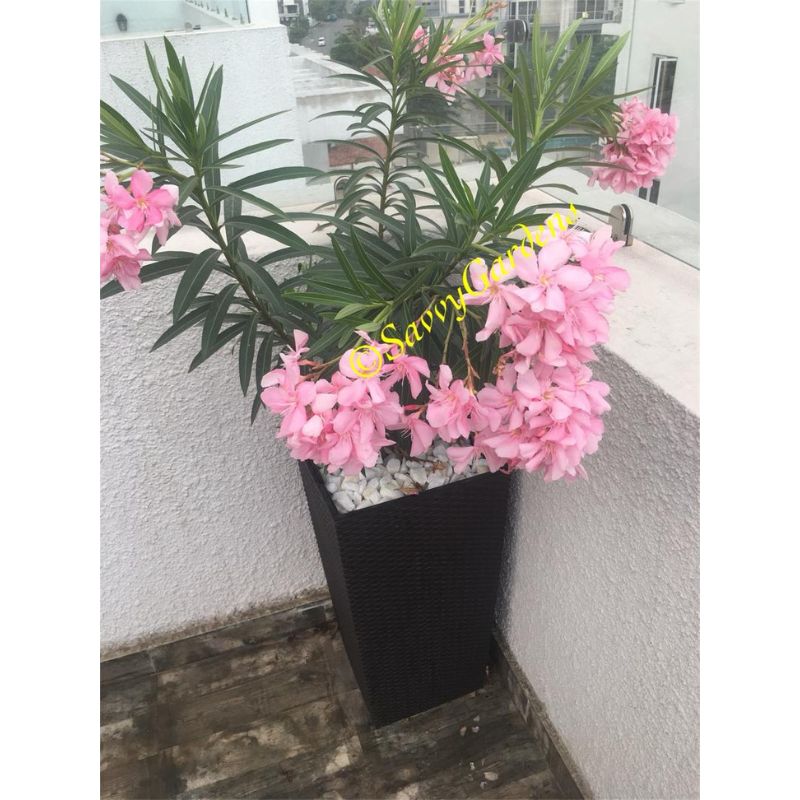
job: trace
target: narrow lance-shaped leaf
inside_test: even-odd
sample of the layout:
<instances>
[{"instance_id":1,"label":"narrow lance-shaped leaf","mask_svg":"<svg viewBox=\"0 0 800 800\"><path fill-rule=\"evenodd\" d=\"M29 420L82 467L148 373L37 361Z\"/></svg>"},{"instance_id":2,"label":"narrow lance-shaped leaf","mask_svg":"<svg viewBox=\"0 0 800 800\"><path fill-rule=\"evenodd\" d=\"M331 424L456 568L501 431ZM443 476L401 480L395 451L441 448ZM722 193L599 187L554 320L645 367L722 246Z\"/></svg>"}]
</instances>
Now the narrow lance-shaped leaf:
<instances>
[{"instance_id":1,"label":"narrow lance-shaped leaf","mask_svg":"<svg viewBox=\"0 0 800 800\"><path fill-rule=\"evenodd\" d=\"M216 249L207 249L196 256L182 278L177 288L173 306L173 317L176 322L189 307L191 303L197 296L211 274L217 261L219 253Z\"/></svg>"},{"instance_id":2,"label":"narrow lance-shaped leaf","mask_svg":"<svg viewBox=\"0 0 800 800\"><path fill-rule=\"evenodd\" d=\"M202 335L201 348L204 353L208 353L216 341L219 331L238 288L239 284L235 283L227 286L220 292L212 303L204 324Z\"/></svg>"},{"instance_id":3,"label":"narrow lance-shaped leaf","mask_svg":"<svg viewBox=\"0 0 800 800\"><path fill-rule=\"evenodd\" d=\"M227 328L221 332L213 344L206 353L202 349L194 358L191 363L188 372L192 371L225 345L241 333L247 323L241 322Z\"/></svg>"},{"instance_id":4,"label":"narrow lance-shaped leaf","mask_svg":"<svg viewBox=\"0 0 800 800\"><path fill-rule=\"evenodd\" d=\"M255 367L256 390L251 412L251 424L253 423L262 405L260 396L261 392L261 380L270 368L272 360L272 351L274 339L274 334L271 330L263 340L256 357Z\"/></svg>"},{"instance_id":5,"label":"narrow lance-shaped leaf","mask_svg":"<svg viewBox=\"0 0 800 800\"><path fill-rule=\"evenodd\" d=\"M156 350L176 337L181 333L196 325L203 320L208 312L208 304L204 304L188 313L167 329L156 341L151 348L151 352Z\"/></svg>"},{"instance_id":6,"label":"narrow lance-shaped leaf","mask_svg":"<svg viewBox=\"0 0 800 800\"><path fill-rule=\"evenodd\" d=\"M249 323L243 331L240 339L239 350L239 368L240 384L244 395L246 396L249 386L252 371L255 352L256 336L258 328L258 315L253 315Z\"/></svg>"}]
</instances>

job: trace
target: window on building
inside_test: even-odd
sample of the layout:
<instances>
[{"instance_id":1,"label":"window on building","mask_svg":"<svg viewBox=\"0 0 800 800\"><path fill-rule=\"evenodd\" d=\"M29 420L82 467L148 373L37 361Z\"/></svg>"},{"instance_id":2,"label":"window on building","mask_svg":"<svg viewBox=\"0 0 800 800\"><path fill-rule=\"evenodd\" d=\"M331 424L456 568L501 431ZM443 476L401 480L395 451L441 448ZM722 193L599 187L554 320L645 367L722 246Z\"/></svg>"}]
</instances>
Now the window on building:
<instances>
[{"instance_id":1,"label":"window on building","mask_svg":"<svg viewBox=\"0 0 800 800\"><path fill-rule=\"evenodd\" d=\"M664 56L654 56L654 74L650 106L654 108L659 108L662 112L670 113L677 62L676 58Z\"/></svg>"},{"instance_id":2,"label":"window on building","mask_svg":"<svg viewBox=\"0 0 800 800\"><path fill-rule=\"evenodd\" d=\"M465 15L466 11L466 4L465 0L459 0L459 4L458 11L459 15Z\"/></svg>"}]
</instances>

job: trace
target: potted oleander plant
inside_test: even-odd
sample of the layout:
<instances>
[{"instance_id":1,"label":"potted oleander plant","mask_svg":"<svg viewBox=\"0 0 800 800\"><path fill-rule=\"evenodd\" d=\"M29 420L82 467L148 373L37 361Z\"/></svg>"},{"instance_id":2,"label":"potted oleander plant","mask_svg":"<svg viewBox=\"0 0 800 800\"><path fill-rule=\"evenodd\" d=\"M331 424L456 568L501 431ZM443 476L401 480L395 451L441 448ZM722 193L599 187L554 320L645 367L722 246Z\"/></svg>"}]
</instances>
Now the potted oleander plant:
<instances>
[{"instance_id":1,"label":"potted oleander plant","mask_svg":"<svg viewBox=\"0 0 800 800\"><path fill-rule=\"evenodd\" d=\"M100 107L104 188L101 221L102 298L178 273L171 325L153 345L160 348L179 335L195 335L200 343L191 370L224 347L235 348L242 392L253 392L253 420L263 405L279 418L277 432L297 459L344 643L374 723L388 723L478 688L484 679L505 528L510 475L517 470L540 472L545 480L584 477L583 459L600 445L609 387L591 376L594 347L608 340L608 314L629 276L612 261L618 246L607 227L589 235L574 227L580 207L525 203L527 190L547 187L550 173L564 165L592 171L590 179L619 192L646 185L662 174L674 150L675 118L602 90L625 40L620 38L590 69L592 40L576 41L578 22L553 39L534 24L529 48L507 65L490 6L456 31L446 22L430 26L412 0L381 0L373 10L370 63L346 77L380 90L381 99L335 113L351 117L349 144L363 150L364 160L344 170L286 166L226 182L226 170L242 158L280 143L268 140L236 148L229 141L248 126L219 132L223 68L212 70L198 92L170 41L163 40L169 66L163 76L147 51L153 84L142 91L116 78L115 82L151 123L139 131L107 103ZM310 213L282 209L269 201L269 185L294 178L337 181L337 198ZM510 144L511 158L503 160L492 147L481 147L461 120L466 107L494 122ZM555 160L545 158L548 142L565 133L589 134L598 145ZM172 250L168 240L180 226L196 227L209 244L199 254ZM242 240L247 231L274 239L276 250L255 259ZM306 243L289 224L313 220L325 234L325 244ZM490 77L502 102L492 104L476 88ZM459 176L455 156L477 164L475 180ZM289 277L277 278L276 265L296 265Z\"/></svg>"}]
</instances>

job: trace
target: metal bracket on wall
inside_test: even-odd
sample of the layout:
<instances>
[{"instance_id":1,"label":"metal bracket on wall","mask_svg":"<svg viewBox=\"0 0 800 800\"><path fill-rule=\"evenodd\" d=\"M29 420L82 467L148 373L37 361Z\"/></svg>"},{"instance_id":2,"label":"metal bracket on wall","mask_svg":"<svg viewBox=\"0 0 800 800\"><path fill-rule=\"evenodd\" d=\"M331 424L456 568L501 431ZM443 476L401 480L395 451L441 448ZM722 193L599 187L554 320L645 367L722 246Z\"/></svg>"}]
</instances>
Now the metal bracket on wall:
<instances>
[{"instance_id":1,"label":"metal bracket on wall","mask_svg":"<svg viewBox=\"0 0 800 800\"><path fill-rule=\"evenodd\" d=\"M621 204L612 207L609 218L612 229L612 239L615 241L623 241L625 246L631 246L633 242L632 230L633 218L630 208L625 204Z\"/></svg>"}]
</instances>

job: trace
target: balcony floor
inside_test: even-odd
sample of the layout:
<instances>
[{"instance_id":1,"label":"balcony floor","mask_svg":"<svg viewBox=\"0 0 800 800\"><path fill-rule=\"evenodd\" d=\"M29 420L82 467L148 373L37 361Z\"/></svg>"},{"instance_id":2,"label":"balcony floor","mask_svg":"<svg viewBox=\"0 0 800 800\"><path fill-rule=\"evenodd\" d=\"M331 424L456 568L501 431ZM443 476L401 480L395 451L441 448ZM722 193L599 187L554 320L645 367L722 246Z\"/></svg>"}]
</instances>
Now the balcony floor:
<instances>
[{"instance_id":1,"label":"balcony floor","mask_svg":"<svg viewBox=\"0 0 800 800\"><path fill-rule=\"evenodd\" d=\"M504 686L493 675L483 690L378 730L371 728L331 614L317 607L297 616L285 611L102 663L101 672L101 788L103 797L146 798L397 798L403 800L430 798L555 798L563 795Z\"/></svg>"}]
</instances>

